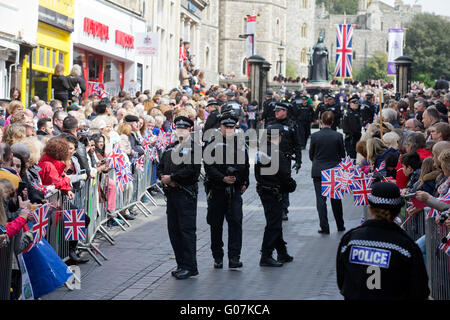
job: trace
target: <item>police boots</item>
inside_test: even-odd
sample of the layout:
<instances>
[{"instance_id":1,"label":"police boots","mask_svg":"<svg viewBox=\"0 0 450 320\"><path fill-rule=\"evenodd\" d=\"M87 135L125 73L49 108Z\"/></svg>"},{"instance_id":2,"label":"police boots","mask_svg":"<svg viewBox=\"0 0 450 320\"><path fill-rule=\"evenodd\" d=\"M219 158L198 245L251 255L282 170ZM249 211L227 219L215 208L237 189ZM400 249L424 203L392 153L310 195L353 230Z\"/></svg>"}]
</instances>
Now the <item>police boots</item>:
<instances>
[{"instance_id":1,"label":"police boots","mask_svg":"<svg viewBox=\"0 0 450 320\"><path fill-rule=\"evenodd\" d=\"M272 255L262 255L260 262L260 266L275 267L282 267L283 265L283 263L275 260L276 259L273 259Z\"/></svg>"}]
</instances>

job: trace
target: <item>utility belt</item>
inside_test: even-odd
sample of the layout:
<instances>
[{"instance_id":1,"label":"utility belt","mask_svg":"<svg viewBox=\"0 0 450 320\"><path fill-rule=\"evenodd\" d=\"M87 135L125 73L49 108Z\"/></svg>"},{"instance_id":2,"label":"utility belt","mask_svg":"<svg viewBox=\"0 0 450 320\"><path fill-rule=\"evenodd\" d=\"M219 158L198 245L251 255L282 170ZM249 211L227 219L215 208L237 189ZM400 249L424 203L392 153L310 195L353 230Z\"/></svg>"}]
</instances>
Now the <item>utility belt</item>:
<instances>
[{"instance_id":1,"label":"utility belt","mask_svg":"<svg viewBox=\"0 0 450 320\"><path fill-rule=\"evenodd\" d=\"M277 200L277 201L281 202L282 200L282 194L280 188L272 186L266 186L259 184L257 184L256 189L258 194L260 195L265 193L273 195Z\"/></svg>"},{"instance_id":2,"label":"utility belt","mask_svg":"<svg viewBox=\"0 0 450 320\"><path fill-rule=\"evenodd\" d=\"M198 191L198 186L197 184L185 186L183 186L177 183L175 187L165 186L163 189L166 195L171 191L181 191L185 193L189 196L193 198L193 199L197 199Z\"/></svg>"}]
</instances>

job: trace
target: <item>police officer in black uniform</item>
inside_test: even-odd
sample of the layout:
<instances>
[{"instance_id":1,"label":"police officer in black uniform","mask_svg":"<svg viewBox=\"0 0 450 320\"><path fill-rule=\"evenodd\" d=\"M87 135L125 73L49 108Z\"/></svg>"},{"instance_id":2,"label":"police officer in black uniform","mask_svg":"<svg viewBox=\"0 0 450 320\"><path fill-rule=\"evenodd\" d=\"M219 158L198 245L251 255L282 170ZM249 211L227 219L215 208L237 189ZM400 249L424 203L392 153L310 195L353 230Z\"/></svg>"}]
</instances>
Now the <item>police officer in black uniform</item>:
<instances>
[{"instance_id":1,"label":"police officer in black uniform","mask_svg":"<svg viewBox=\"0 0 450 320\"><path fill-rule=\"evenodd\" d=\"M221 116L218 110L219 108L219 102L215 100L209 100L206 106L206 110L207 110L209 114L204 126L203 132L205 132L210 129L216 129L220 127L220 116Z\"/></svg>"},{"instance_id":2,"label":"police officer in black uniform","mask_svg":"<svg viewBox=\"0 0 450 320\"><path fill-rule=\"evenodd\" d=\"M355 94L349 101L349 106L344 112L342 120L342 128L345 135L345 139L344 142L347 155L351 157L352 159L356 159L356 143L360 140L361 136L362 123L361 116L359 110L359 97Z\"/></svg>"},{"instance_id":3,"label":"police officer in black uniform","mask_svg":"<svg viewBox=\"0 0 450 320\"><path fill-rule=\"evenodd\" d=\"M294 192L296 187L296 182L291 177L290 160L283 156L279 150L279 145L282 137L279 133L284 129L282 124L272 124L267 127L267 142L265 150L259 150L257 154L255 165L255 176L257 183L257 191L263 205L266 219L266 225L262 244L260 266L281 267L284 263L292 261L294 258L287 253L286 244L283 238L282 227L282 192ZM277 260L273 260L272 253L275 248L278 255Z\"/></svg>"},{"instance_id":4,"label":"police officer in black uniform","mask_svg":"<svg viewBox=\"0 0 450 320\"><path fill-rule=\"evenodd\" d=\"M276 100L273 96L273 92L269 90L266 94L266 100L263 104L263 111L260 119L264 120L264 126L267 127L269 123L275 120L275 116L274 109L276 104Z\"/></svg>"},{"instance_id":5,"label":"police officer in black uniform","mask_svg":"<svg viewBox=\"0 0 450 320\"><path fill-rule=\"evenodd\" d=\"M376 105L372 102L373 100L373 94L371 93L366 93L366 98L361 105L360 109L363 125L365 127L373 122L374 117L375 113L376 115L377 109Z\"/></svg>"},{"instance_id":6,"label":"police officer in black uniform","mask_svg":"<svg viewBox=\"0 0 450 320\"><path fill-rule=\"evenodd\" d=\"M299 131L296 122L288 118L287 116L289 105L284 102L277 102L275 109L275 114L276 120L269 124L280 124L284 127L280 134L282 138L280 146L280 150L284 156L291 160L295 160L295 163L292 169L295 169L297 174L301 166L302 163L301 158L301 146L300 142ZM283 195L283 220L288 220L287 213L288 215L289 199L289 193L283 192L282 197Z\"/></svg>"},{"instance_id":7,"label":"police officer in black uniform","mask_svg":"<svg viewBox=\"0 0 450 320\"><path fill-rule=\"evenodd\" d=\"M309 137L311 133L311 123L313 120L314 115L314 111L312 107L308 102L308 96L301 96L300 99L296 99L294 103L297 110L297 122L299 130L300 140L302 150L306 148L307 142Z\"/></svg>"},{"instance_id":8,"label":"police officer in black uniform","mask_svg":"<svg viewBox=\"0 0 450 320\"><path fill-rule=\"evenodd\" d=\"M243 138L238 138L235 133L238 120L232 113L229 112L222 115L220 133L212 138L210 142L205 146L203 153L204 166L206 175L205 184L205 190L207 194L207 201L208 205L207 214L207 221L211 229L211 247L215 268L222 268L224 255L222 237L223 223L225 217L228 224L228 256L230 268L239 268L243 265L240 259L242 244L242 221L243 217L242 206L242 196L249 184L249 166L248 151Z\"/></svg>"},{"instance_id":9,"label":"police officer in black uniform","mask_svg":"<svg viewBox=\"0 0 450 320\"><path fill-rule=\"evenodd\" d=\"M198 180L200 174L201 164L194 164L194 149L201 153L201 147L197 148L194 144L194 140L190 137L190 133L194 124L193 121L186 117L180 116L174 119L178 141L168 146L161 158L161 160L157 169L159 178L164 186L164 191L167 198L167 221L170 240L174 251L177 264L177 270L172 272L173 276L178 279L185 279L198 274L196 255L196 228ZM173 160L174 152L183 160L180 164L175 164ZM185 162L182 157L190 152L190 155Z\"/></svg>"},{"instance_id":10,"label":"police officer in black uniform","mask_svg":"<svg viewBox=\"0 0 450 320\"><path fill-rule=\"evenodd\" d=\"M321 119L321 114L326 111L332 111L334 115L334 122L331 128L334 130L337 130L337 127L340 126L341 112L341 110L339 104L335 103L335 98L331 95L329 94L326 96L327 102L326 104L320 104L317 108L316 113L317 119Z\"/></svg>"},{"instance_id":11,"label":"police officer in black uniform","mask_svg":"<svg viewBox=\"0 0 450 320\"><path fill-rule=\"evenodd\" d=\"M421 251L417 245L402 228L394 222L395 217L399 214L404 202L400 194L400 190L395 184L387 182L375 182L371 194L368 195L370 219L360 226L349 231L341 239L337 253L337 282L341 293L347 300L406 300L426 300L429 295L428 280L427 273Z\"/></svg>"}]
</instances>

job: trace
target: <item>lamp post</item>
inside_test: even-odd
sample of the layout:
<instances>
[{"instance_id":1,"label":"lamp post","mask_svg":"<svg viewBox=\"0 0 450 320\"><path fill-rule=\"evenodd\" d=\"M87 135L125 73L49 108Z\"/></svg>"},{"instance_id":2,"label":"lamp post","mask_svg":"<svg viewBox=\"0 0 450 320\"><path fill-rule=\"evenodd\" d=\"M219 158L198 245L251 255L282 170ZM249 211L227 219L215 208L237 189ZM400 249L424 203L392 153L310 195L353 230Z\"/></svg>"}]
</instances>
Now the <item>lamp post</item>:
<instances>
[{"instance_id":1,"label":"lamp post","mask_svg":"<svg viewBox=\"0 0 450 320\"><path fill-rule=\"evenodd\" d=\"M282 61L283 53L285 48L282 43L281 41L280 44L278 48L279 58L280 58L279 63L280 68L279 72L279 76L281 79L282 73Z\"/></svg>"}]
</instances>

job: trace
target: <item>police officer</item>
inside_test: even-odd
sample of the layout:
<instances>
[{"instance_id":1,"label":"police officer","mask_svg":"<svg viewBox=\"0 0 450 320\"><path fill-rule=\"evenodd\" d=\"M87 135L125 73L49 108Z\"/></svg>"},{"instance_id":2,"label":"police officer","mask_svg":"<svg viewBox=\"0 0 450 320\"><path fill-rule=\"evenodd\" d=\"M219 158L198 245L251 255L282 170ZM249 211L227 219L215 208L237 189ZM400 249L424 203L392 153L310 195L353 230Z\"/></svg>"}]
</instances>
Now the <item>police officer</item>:
<instances>
[{"instance_id":1,"label":"police officer","mask_svg":"<svg viewBox=\"0 0 450 320\"><path fill-rule=\"evenodd\" d=\"M210 226L211 232L211 247L215 268L223 268L223 248L222 235L224 218L226 218L228 225L228 250L229 268L239 268L243 265L240 259L242 244L242 221L243 217L242 208L242 196L249 184L249 166L248 151L243 137L238 138L235 132L238 120L232 113L226 113L222 115L220 130L220 134L214 136L204 149L203 154L204 166L206 175L205 184L205 190L207 194L207 201L208 205L207 214L207 221Z\"/></svg>"},{"instance_id":2,"label":"police officer","mask_svg":"<svg viewBox=\"0 0 450 320\"><path fill-rule=\"evenodd\" d=\"M259 150L255 164L255 176L257 183L257 191L263 205L266 223L262 244L260 266L281 267L284 263L292 261L294 258L287 253L286 243L283 239L282 226L282 192L294 192L296 187L296 182L291 178L290 161L279 152L279 147L282 137L279 133L284 129L282 124L272 124L267 127L267 144L265 150ZM277 260L273 260L272 253L275 248L278 255Z\"/></svg>"},{"instance_id":3,"label":"police officer","mask_svg":"<svg viewBox=\"0 0 450 320\"><path fill-rule=\"evenodd\" d=\"M371 194L368 195L370 220L368 220L360 226L349 231L341 239L337 253L337 282L341 293L346 299L375 300L425 299L429 296L428 279L424 261L420 249L404 230L394 222L404 203L399 189L395 184L386 182L375 182Z\"/></svg>"},{"instance_id":4,"label":"police officer","mask_svg":"<svg viewBox=\"0 0 450 320\"><path fill-rule=\"evenodd\" d=\"M280 150L284 156L291 160L295 160L295 163L292 169L295 169L297 174L301 166L301 148L299 134L297 124L292 120L288 119L287 115L288 111L289 105L283 102L278 102L274 110L276 119L270 124L280 124L284 127L280 134L282 138L280 146ZM288 220L287 213L288 215L289 199L289 193L283 192L283 220Z\"/></svg>"},{"instance_id":5,"label":"police officer","mask_svg":"<svg viewBox=\"0 0 450 320\"><path fill-rule=\"evenodd\" d=\"M300 99L296 99L294 102L297 112L297 122L299 130L301 149L305 149L307 144L308 139L311 133L311 123L313 120L314 115L314 111L312 107L308 102L308 96L301 96Z\"/></svg>"},{"instance_id":6,"label":"police officer","mask_svg":"<svg viewBox=\"0 0 450 320\"><path fill-rule=\"evenodd\" d=\"M209 114L204 126L204 132L205 132L210 129L216 129L220 127L220 114L218 110L219 108L219 102L215 100L209 100L206 106L206 110L207 110Z\"/></svg>"},{"instance_id":7,"label":"police officer","mask_svg":"<svg viewBox=\"0 0 450 320\"><path fill-rule=\"evenodd\" d=\"M158 168L158 176L164 186L164 191L167 198L167 219L168 231L172 247L174 251L177 264L177 270L172 272L173 276L178 279L185 279L198 274L196 255L196 227L198 180L200 174L201 164L194 164L194 150L198 150L201 154L201 147L197 149L190 135L194 122L185 116L180 116L174 119L178 141L168 146L161 158ZM179 165L173 162L174 152L183 160ZM190 153L191 156L186 160L182 157Z\"/></svg>"},{"instance_id":8,"label":"police officer","mask_svg":"<svg viewBox=\"0 0 450 320\"><path fill-rule=\"evenodd\" d=\"M363 125L365 127L373 122L374 117L375 113L376 115L377 109L376 105L372 102L373 100L373 94L371 93L366 93L366 98L361 105L360 109Z\"/></svg>"},{"instance_id":9,"label":"police officer","mask_svg":"<svg viewBox=\"0 0 450 320\"><path fill-rule=\"evenodd\" d=\"M276 101L273 96L273 92L269 90L266 94L266 100L263 104L263 111L261 117L262 120L264 120L264 126L267 127L269 123L275 120L275 115L274 110L276 103Z\"/></svg>"},{"instance_id":10,"label":"police officer","mask_svg":"<svg viewBox=\"0 0 450 320\"><path fill-rule=\"evenodd\" d=\"M334 122L331 128L334 130L337 130L337 127L340 126L341 112L341 110L339 104L335 103L335 99L332 95L328 94L326 97L327 103L325 104L319 105L316 111L318 117L316 118L321 119L321 114L326 111L332 111L334 115Z\"/></svg>"},{"instance_id":11,"label":"police officer","mask_svg":"<svg viewBox=\"0 0 450 320\"><path fill-rule=\"evenodd\" d=\"M344 112L342 120L342 128L345 135L345 140L344 140L346 152L352 159L356 159L356 143L360 140L361 136L362 123L361 116L359 110L359 98L356 94L349 100L349 106Z\"/></svg>"}]
</instances>

